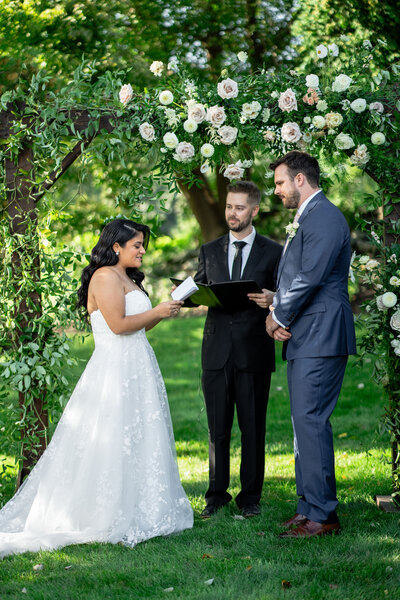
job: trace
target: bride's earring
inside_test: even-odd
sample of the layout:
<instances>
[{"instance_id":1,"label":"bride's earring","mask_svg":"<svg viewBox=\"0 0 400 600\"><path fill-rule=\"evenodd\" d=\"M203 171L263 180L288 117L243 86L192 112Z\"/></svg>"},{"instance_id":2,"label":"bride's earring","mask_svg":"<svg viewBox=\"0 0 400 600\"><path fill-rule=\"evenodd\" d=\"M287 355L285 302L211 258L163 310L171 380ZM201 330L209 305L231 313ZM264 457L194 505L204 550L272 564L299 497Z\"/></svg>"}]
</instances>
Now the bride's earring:
<instances>
[{"instance_id":1,"label":"bride's earring","mask_svg":"<svg viewBox=\"0 0 400 600\"><path fill-rule=\"evenodd\" d=\"M119 251L117 251L115 252L116 256L119 256Z\"/></svg>"}]
</instances>

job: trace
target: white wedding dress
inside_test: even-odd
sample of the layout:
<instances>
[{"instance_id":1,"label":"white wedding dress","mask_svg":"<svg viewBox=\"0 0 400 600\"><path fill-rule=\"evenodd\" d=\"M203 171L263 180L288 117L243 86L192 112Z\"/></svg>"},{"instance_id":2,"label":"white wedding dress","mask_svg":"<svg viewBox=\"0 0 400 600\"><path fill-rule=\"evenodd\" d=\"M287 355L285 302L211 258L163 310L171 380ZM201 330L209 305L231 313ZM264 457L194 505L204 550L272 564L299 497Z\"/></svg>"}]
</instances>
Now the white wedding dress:
<instances>
[{"instance_id":1,"label":"white wedding dress","mask_svg":"<svg viewBox=\"0 0 400 600\"><path fill-rule=\"evenodd\" d=\"M174 438L164 383L153 351L146 337L144 329L130 334L116 335L111 330L98 309L91 316L95 349L68 403L47 449L18 492L0 511L0 557L8 554L59 548L71 544L90 542L121 542L130 547L150 538L192 528L193 512L180 481L176 459ZM150 301L142 291L134 290L126 294L126 315L138 314L151 308Z\"/></svg>"}]
</instances>

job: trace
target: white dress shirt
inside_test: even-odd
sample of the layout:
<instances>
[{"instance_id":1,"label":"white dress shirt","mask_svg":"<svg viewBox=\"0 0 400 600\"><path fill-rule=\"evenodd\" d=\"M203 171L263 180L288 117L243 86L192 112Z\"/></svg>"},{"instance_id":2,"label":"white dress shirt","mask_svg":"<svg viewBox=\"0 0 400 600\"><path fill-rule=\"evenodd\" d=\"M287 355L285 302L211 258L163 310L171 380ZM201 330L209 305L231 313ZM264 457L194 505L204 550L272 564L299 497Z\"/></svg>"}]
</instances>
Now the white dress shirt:
<instances>
[{"instance_id":1,"label":"white dress shirt","mask_svg":"<svg viewBox=\"0 0 400 600\"><path fill-rule=\"evenodd\" d=\"M241 277L245 267L256 235L256 231L253 225L252 230L250 234L244 238L240 240L233 235L232 231L229 231L228 259L228 266L230 278L232 275L232 271L233 263L237 248L234 244L234 242L241 241L247 243L242 249L242 260Z\"/></svg>"},{"instance_id":2,"label":"white dress shirt","mask_svg":"<svg viewBox=\"0 0 400 600\"><path fill-rule=\"evenodd\" d=\"M321 191L323 190L319 189L318 190L308 197L301 205L298 209L299 218L300 218L306 207L313 198ZM284 328L286 328L275 316L274 311L272 311L272 317L275 322L279 325Z\"/></svg>"}]
</instances>

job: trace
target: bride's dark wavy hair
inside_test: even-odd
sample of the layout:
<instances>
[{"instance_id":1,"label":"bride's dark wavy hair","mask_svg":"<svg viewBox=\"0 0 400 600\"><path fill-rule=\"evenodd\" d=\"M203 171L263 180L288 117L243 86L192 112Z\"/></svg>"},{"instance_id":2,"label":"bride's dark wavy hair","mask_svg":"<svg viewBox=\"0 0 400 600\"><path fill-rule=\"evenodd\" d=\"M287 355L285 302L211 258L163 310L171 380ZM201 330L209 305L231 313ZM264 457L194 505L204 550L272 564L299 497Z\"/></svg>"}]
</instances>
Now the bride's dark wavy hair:
<instances>
[{"instance_id":1,"label":"bride's dark wavy hair","mask_svg":"<svg viewBox=\"0 0 400 600\"><path fill-rule=\"evenodd\" d=\"M136 237L139 233L143 233L143 243L145 250L147 248L150 236L150 230L148 226L127 219L117 218L105 226L100 235L98 242L92 250L89 265L84 268L81 277L81 285L77 293L78 297L77 308L83 308L87 314L88 289L90 281L95 271L104 266L111 266L117 264L118 257L113 249L113 245L118 242L121 247L125 246L126 242ZM127 275L145 292L142 283L144 278L144 274L136 268L126 268Z\"/></svg>"}]
</instances>

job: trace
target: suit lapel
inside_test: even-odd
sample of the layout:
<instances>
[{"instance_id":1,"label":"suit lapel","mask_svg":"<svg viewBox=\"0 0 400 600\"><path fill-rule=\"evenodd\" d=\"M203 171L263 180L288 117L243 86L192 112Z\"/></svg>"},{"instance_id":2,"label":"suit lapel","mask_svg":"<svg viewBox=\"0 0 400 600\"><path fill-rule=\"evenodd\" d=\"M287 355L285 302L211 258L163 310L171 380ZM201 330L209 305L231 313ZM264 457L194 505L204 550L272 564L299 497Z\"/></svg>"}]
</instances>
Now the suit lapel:
<instances>
[{"instance_id":1,"label":"suit lapel","mask_svg":"<svg viewBox=\"0 0 400 600\"><path fill-rule=\"evenodd\" d=\"M221 238L219 251L220 255L217 260L217 263L219 267L219 281L229 281L230 277L228 263L228 253L229 237L230 236L226 235Z\"/></svg>"},{"instance_id":2,"label":"suit lapel","mask_svg":"<svg viewBox=\"0 0 400 600\"><path fill-rule=\"evenodd\" d=\"M254 269L262 258L264 252L262 246L260 242L262 238L257 233L254 239L254 241L244 269L242 275L241 279L246 280L251 279L251 275Z\"/></svg>"}]
</instances>

